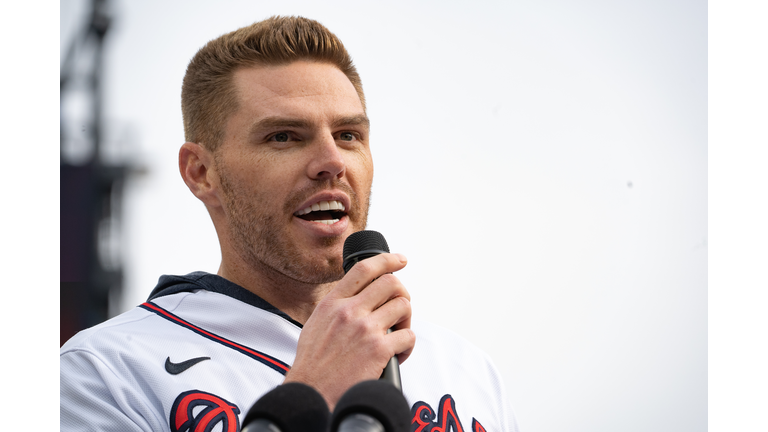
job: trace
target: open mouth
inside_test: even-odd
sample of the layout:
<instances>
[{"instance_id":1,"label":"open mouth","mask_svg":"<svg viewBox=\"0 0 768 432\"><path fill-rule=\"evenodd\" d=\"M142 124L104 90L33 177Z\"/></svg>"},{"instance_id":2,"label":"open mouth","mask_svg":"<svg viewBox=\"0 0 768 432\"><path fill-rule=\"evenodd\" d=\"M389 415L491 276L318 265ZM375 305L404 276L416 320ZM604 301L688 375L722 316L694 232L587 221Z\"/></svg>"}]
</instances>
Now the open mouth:
<instances>
[{"instance_id":1,"label":"open mouth","mask_svg":"<svg viewBox=\"0 0 768 432\"><path fill-rule=\"evenodd\" d=\"M321 201L296 212L294 215L305 220L330 225L336 223L347 214L345 210L344 206L341 202L333 200L334 201Z\"/></svg>"}]
</instances>

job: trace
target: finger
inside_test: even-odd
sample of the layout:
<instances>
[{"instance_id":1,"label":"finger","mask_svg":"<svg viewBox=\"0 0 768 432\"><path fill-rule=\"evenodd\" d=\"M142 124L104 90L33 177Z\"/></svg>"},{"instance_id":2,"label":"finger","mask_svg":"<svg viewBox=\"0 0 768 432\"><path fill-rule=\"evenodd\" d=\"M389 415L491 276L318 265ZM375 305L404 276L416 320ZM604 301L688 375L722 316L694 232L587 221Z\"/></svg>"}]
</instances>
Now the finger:
<instances>
[{"instance_id":1,"label":"finger","mask_svg":"<svg viewBox=\"0 0 768 432\"><path fill-rule=\"evenodd\" d=\"M387 302L371 314L370 320L378 324L381 331L385 331L390 328L401 329L405 329L410 328L410 323L412 311L410 301L404 297L397 297Z\"/></svg>"},{"instance_id":2,"label":"finger","mask_svg":"<svg viewBox=\"0 0 768 432\"><path fill-rule=\"evenodd\" d=\"M412 329L407 328L398 330L386 335L388 341L394 349L399 362L401 364L406 361L413 351L416 343L416 336Z\"/></svg>"},{"instance_id":3,"label":"finger","mask_svg":"<svg viewBox=\"0 0 768 432\"><path fill-rule=\"evenodd\" d=\"M407 259L401 254L381 254L356 263L347 274L336 286L333 291L334 297L341 298L347 298L356 295L373 281L385 274L394 272L404 268L407 263Z\"/></svg>"},{"instance_id":4,"label":"finger","mask_svg":"<svg viewBox=\"0 0 768 432\"><path fill-rule=\"evenodd\" d=\"M410 294L401 282L395 275L389 273L381 276L366 287L354 297L354 300L360 307L369 311L374 311L390 300L399 297L403 297L410 301Z\"/></svg>"}]
</instances>

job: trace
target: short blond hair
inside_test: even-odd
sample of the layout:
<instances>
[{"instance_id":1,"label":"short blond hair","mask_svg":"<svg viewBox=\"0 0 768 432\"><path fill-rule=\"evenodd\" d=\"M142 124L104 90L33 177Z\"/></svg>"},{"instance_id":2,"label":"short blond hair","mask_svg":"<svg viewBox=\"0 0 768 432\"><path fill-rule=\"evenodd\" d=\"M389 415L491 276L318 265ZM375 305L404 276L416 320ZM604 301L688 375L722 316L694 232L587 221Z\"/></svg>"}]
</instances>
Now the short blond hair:
<instances>
[{"instance_id":1,"label":"short blond hair","mask_svg":"<svg viewBox=\"0 0 768 432\"><path fill-rule=\"evenodd\" d=\"M223 140L226 121L238 108L238 101L233 82L234 71L243 67L263 65L284 65L300 60L307 60L328 63L338 67L354 85L365 111L365 99L360 78L351 58L339 38L317 21L301 17L286 17L274 16L264 20L223 35L209 42L197 52L189 64L182 84L182 111L186 141L198 143L211 151L216 150Z\"/></svg>"}]
</instances>

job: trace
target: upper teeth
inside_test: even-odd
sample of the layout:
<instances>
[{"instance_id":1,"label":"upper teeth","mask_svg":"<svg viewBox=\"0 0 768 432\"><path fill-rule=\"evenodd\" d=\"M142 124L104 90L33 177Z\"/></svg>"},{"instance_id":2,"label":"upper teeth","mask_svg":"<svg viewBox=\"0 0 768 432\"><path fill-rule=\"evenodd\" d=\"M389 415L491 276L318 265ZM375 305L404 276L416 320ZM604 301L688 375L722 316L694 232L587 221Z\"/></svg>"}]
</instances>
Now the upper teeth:
<instances>
[{"instance_id":1,"label":"upper teeth","mask_svg":"<svg viewBox=\"0 0 768 432\"><path fill-rule=\"evenodd\" d=\"M301 215L307 214L313 211L339 210L344 212L345 208L341 202L333 200L335 201L321 201L305 208L297 212L296 215L300 216Z\"/></svg>"}]
</instances>

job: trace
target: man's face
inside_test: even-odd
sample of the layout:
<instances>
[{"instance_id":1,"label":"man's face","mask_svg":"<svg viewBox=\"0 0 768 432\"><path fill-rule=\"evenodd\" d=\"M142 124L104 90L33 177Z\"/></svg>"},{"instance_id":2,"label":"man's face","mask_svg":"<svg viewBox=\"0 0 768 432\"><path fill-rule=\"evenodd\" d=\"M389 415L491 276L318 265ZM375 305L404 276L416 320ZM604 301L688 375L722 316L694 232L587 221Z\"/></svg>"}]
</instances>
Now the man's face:
<instances>
[{"instance_id":1,"label":"man's face","mask_svg":"<svg viewBox=\"0 0 768 432\"><path fill-rule=\"evenodd\" d=\"M229 233L227 242L247 265L255 268L266 266L295 280L308 283L326 283L340 279L343 275L341 264L343 243L347 236L365 228L373 174L373 165L368 141L369 127L361 102L352 84L338 68L329 64L299 61L283 66L255 67L237 70L233 76L241 107L226 123L224 142L215 152L215 168L219 175L223 208Z\"/></svg>"}]
</instances>

